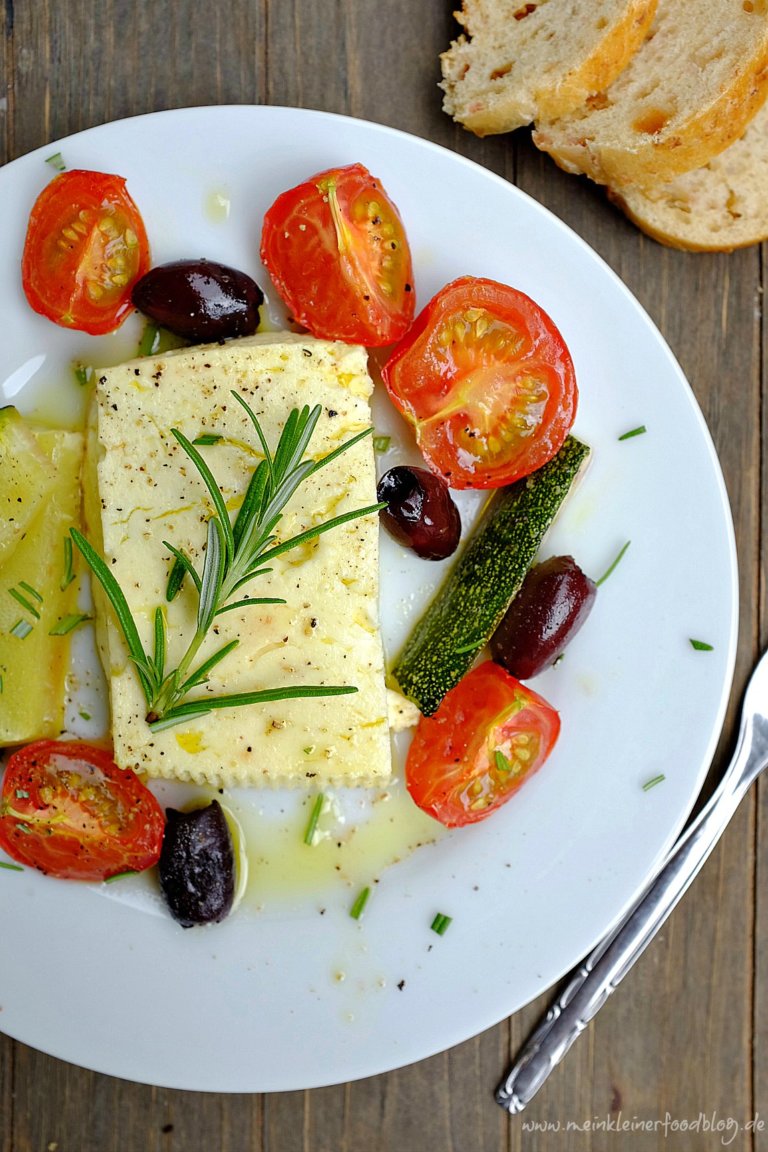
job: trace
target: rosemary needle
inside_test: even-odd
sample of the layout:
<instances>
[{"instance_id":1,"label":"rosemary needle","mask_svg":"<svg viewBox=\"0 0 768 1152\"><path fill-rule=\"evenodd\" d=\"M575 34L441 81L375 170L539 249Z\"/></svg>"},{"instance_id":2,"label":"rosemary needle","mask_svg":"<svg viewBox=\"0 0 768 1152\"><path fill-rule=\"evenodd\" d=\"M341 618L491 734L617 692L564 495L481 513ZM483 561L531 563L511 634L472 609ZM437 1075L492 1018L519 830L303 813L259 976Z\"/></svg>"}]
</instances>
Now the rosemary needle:
<instances>
[{"instance_id":1,"label":"rosemary needle","mask_svg":"<svg viewBox=\"0 0 768 1152\"><path fill-rule=\"evenodd\" d=\"M286 698L339 695L358 691L354 686L303 685L226 695L187 699L189 692L207 681L209 671L232 651L238 641L229 641L200 663L196 663L199 651L220 614L232 608L236 592L266 571L266 562L350 520L377 512L384 505L376 504L341 514L279 543L275 532L286 504L305 480L372 432L370 428L354 436L319 460L304 457L322 410L320 405L291 410L273 454L258 419L243 397L232 392L252 422L264 457L252 471L240 509L232 522L216 479L197 447L176 428L170 431L195 467L214 507L207 521L204 557L199 572L183 551L169 542L166 546L175 560L174 594L184 576L191 578L197 598L196 627L176 668L166 669L167 650L165 612L161 605L155 609L152 645L146 651L126 597L108 564L77 529L70 529L73 540L109 599L139 679L146 703L146 721L154 731L197 716L218 708L240 706ZM259 603L258 597L237 601L239 607Z\"/></svg>"}]
</instances>

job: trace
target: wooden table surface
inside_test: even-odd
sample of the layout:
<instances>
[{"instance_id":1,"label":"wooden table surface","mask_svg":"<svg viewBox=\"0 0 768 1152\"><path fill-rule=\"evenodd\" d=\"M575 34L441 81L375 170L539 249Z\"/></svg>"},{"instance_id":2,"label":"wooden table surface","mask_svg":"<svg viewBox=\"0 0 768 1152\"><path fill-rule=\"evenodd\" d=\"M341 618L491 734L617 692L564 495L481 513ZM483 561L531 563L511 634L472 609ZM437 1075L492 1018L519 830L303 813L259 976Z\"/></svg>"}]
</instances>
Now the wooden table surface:
<instances>
[{"instance_id":1,"label":"wooden table surface","mask_svg":"<svg viewBox=\"0 0 768 1152\"><path fill-rule=\"evenodd\" d=\"M549 999L547 995L481 1036L414 1066L348 1085L269 1096L224 1096L155 1089L80 1070L0 1036L0 1152L364 1152L443 1152L510 1152L514 1149L768 1149L768 836L765 786L760 785L744 803L694 888L624 984L522 1117L511 1119L494 1104L491 1091ZM490 168L553 210L607 260L654 318L692 383L719 452L733 509L740 567L741 618L734 696L711 780L715 779L732 744L737 698L765 637L765 518L763 514L766 343L763 304L765 251L757 246L726 256L670 252L641 235L607 204L598 188L564 175L531 145L527 132L480 141L456 126L440 111L438 56L456 32L449 0L230 0L222 4L177 0L5 0L0 9L0 163L73 132L120 117L180 106L254 102L316 108L385 123L430 139ZM87 977L62 972L62 995L79 996L87 1013ZM622 1120L635 1130L615 1131Z\"/></svg>"}]
</instances>

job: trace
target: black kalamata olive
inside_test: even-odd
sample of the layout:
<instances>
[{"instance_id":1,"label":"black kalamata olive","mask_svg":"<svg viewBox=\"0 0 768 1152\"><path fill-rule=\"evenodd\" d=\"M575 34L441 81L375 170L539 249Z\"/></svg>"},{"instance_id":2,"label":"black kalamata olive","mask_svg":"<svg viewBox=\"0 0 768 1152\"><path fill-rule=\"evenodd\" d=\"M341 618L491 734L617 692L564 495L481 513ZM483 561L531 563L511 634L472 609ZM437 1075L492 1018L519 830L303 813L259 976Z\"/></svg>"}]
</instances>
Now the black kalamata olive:
<instances>
[{"instance_id":1,"label":"black kalamata olive","mask_svg":"<svg viewBox=\"0 0 768 1152\"><path fill-rule=\"evenodd\" d=\"M420 557L437 561L450 556L457 548L461 533L461 523L458 509L452 498L448 487L442 478L422 468L398 465L382 475L377 488L378 501L386 501L387 507L381 511L381 520L388 532L399 542L412 550Z\"/></svg>"},{"instance_id":2,"label":"black kalamata olive","mask_svg":"<svg viewBox=\"0 0 768 1152\"><path fill-rule=\"evenodd\" d=\"M211 342L255 333L259 323L259 308L264 299L262 291L251 277L242 272L209 260L201 259L174 262L154 267L136 283L132 291L132 303L158 325L191 342Z\"/></svg>"},{"instance_id":3,"label":"black kalamata olive","mask_svg":"<svg viewBox=\"0 0 768 1152\"><path fill-rule=\"evenodd\" d=\"M596 585L580 568L571 556L558 556L545 561L530 570L490 642L492 658L518 679L525 680L536 675L554 663L589 615L597 592Z\"/></svg>"},{"instance_id":4,"label":"black kalamata olive","mask_svg":"<svg viewBox=\"0 0 768 1152\"><path fill-rule=\"evenodd\" d=\"M235 889L235 863L232 839L224 812L217 801L213 800L208 806L185 812L169 808L166 812L167 820L159 864L160 886L172 916L185 928L220 921L226 917L232 907Z\"/></svg>"}]
</instances>

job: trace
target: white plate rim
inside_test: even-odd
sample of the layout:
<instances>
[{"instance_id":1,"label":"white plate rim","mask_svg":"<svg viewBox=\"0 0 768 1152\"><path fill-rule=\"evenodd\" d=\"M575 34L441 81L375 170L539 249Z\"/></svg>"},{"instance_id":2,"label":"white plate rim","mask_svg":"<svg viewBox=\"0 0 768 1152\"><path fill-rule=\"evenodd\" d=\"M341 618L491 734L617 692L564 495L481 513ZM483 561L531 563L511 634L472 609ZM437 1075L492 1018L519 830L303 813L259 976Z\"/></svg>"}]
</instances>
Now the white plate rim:
<instances>
[{"instance_id":1,"label":"white plate rim","mask_svg":"<svg viewBox=\"0 0 768 1152\"><path fill-rule=\"evenodd\" d=\"M99 142L121 125L159 123L158 118L196 121L209 116L237 119L248 116L305 120L320 129L331 125L344 131L369 133L370 138L408 148L415 146L442 163L448 155L452 165L472 174L472 178L502 187L512 203L523 204L569 247L589 254L589 260L616 294L624 298L668 361L670 375L675 377L687 399L704 448L710 455L715 490L719 494L724 540L724 562L730 574L728 604L723 614L728 647L720 655L722 671L718 698L706 744L701 753L695 786L669 823L662 842L646 870L649 875L680 830L696 798L717 743L729 697L736 650L737 598L736 553L727 496L712 442L689 385L671 353L650 320L619 279L589 247L552 214L498 176L433 143L381 125L354 120L331 113L260 106L236 105L202 109L173 109L92 128L36 150L0 171L0 181L5 181L8 170L15 171L43 156L85 140ZM431 1040L396 1053L394 1049L361 1060L358 1051L354 1067L348 1060L340 1060L337 1070L318 1068L315 1078L304 1076L302 1083L272 1082L268 1076L207 1083L199 1070L187 1079L177 1068L166 1076L152 1075L148 1081L172 1086L223 1091L249 1091L318 1086L385 1071L445 1049L494 1024L521 1005L512 997L496 1011L477 1015L477 1027L443 1028ZM0 1024L10 1034L56 1055L114 1075L143 1080L140 1062L123 1054L112 1059L103 1052L91 1061L77 1044L74 1051L65 1038L41 1044L36 1034L29 1040L30 1030L3 1014ZM584 948L549 970L540 991L579 960ZM602 929L607 930L634 898L642 883L628 892ZM378 165L386 184L385 164ZM7 958L0 957L4 968Z\"/></svg>"}]
</instances>

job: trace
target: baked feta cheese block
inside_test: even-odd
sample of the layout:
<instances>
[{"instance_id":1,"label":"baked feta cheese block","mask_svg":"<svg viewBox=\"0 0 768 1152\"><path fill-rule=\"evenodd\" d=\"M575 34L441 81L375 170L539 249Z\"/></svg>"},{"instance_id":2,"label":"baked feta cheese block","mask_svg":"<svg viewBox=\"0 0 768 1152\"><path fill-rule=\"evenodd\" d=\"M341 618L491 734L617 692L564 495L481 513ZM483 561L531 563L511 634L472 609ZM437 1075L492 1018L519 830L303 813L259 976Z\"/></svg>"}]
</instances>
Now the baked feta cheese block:
<instances>
[{"instance_id":1,"label":"baked feta cheese block","mask_svg":"<svg viewBox=\"0 0 768 1152\"><path fill-rule=\"evenodd\" d=\"M355 686L355 694L295 699L218 709L155 732L147 725L144 693L111 607L94 579L98 640L109 686L116 763L153 776L218 785L375 785L387 781L391 767L383 652L378 619L378 521L374 514L347 522L268 562L272 572L254 578L235 597L280 597L285 604L247 606L220 614L193 667L234 638L239 644L211 671L208 683L192 690L189 699L306 684ZM234 520L252 472L263 456L254 426L232 393L237 392L256 414L272 452L291 409L320 405L323 411L306 452L317 460L371 424L371 382L364 349L280 332L172 352L105 369L97 382L89 421L86 480L86 530L124 591L146 652L151 650L156 607L163 604L167 620L167 670L176 667L195 631L198 596L189 577L172 603L165 603L172 558L164 540L187 553L200 572L212 503L201 476L171 432L174 428L199 445ZM377 502L372 437L366 437L299 485L275 531L279 542L336 516Z\"/></svg>"}]
</instances>

